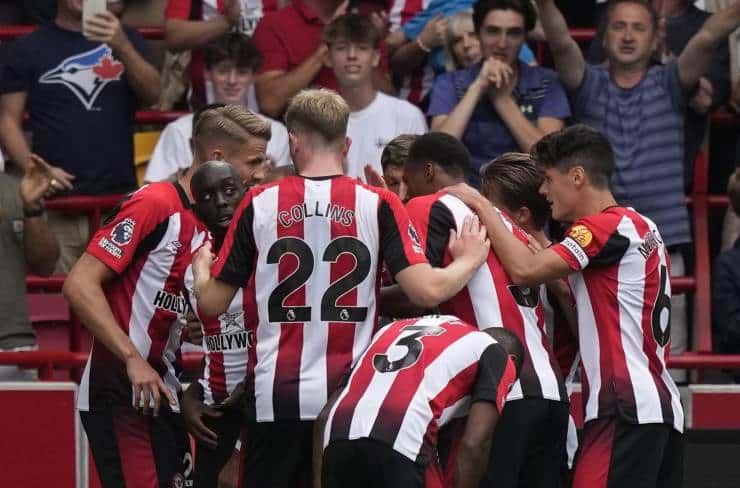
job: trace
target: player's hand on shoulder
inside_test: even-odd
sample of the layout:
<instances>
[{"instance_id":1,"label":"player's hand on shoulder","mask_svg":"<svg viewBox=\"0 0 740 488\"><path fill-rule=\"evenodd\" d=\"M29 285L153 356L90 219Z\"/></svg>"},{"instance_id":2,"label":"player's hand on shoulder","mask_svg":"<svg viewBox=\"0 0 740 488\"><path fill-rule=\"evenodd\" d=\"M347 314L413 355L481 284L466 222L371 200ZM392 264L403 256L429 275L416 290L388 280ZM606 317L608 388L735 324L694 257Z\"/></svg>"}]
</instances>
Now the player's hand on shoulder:
<instances>
[{"instance_id":1,"label":"player's hand on shoulder","mask_svg":"<svg viewBox=\"0 0 740 488\"><path fill-rule=\"evenodd\" d=\"M449 248L450 252L454 259L468 258L473 260L479 265L486 261L490 248L490 242L487 237L486 228L479 221L478 216L467 216L464 220L459 236L452 228L450 237Z\"/></svg>"},{"instance_id":2,"label":"player's hand on shoulder","mask_svg":"<svg viewBox=\"0 0 740 488\"><path fill-rule=\"evenodd\" d=\"M212 246L211 242L207 242L196 252L192 263L194 276L196 280L209 276L208 275L215 259L215 256L212 250Z\"/></svg>"},{"instance_id":3,"label":"player's hand on shoulder","mask_svg":"<svg viewBox=\"0 0 740 488\"><path fill-rule=\"evenodd\" d=\"M445 187L443 191L458 198L469 207L475 211L477 211L484 203L489 204L487 199L480 194L480 192L471 186L465 183L459 183L451 186Z\"/></svg>"},{"instance_id":4,"label":"player's hand on shoulder","mask_svg":"<svg viewBox=\"0 0 740 488\"><path fill-rule=\"evenodd\" d=\"M206 405L202 399L202 386L197 382L193 382L185 391L182 398L182 414L188 430L194 437L196 441L207 447L214 448L217 446L218 438L217 434L208 428L203 421L204 417L217 418L221 416L222 412Z\"/></svg>"},{"instance_id":5,"label":"player's hand on shoulder","mask_svg":"<svg viewBox=\"0 0 740 488\"><path fill-rule=\"evenodd\" d=\"M151 414L157 416L161 405L162 397L172 405L176 405L176 400L173 394L164 383L158 373L152 368L150 364L137 353L133 353L126 361L126 368L128 377L131 382L133 390L133 406L146 415Z\"/></svg>"}]
</instances>

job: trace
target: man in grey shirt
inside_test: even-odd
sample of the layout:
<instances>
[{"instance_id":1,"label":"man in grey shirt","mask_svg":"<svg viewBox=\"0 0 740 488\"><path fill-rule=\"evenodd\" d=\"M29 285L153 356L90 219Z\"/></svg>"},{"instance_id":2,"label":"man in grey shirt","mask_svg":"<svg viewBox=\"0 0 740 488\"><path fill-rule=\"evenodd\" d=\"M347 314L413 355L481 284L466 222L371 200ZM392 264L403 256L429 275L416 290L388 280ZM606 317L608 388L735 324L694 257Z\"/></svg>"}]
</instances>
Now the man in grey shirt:
<instances>
[{"instance_id":1,"label":"man in grey shirt","mask_svg":"<svg viewBox=\"0 0 740 488\"><path fill-rule=\"evenodd\" d=\"M59 248L56 238L47 228L43 198L50 195L61 186L51 178L48 165L35 155L30 158L32 163L21 180L0 172L0 317L4 318L0 324L0 351L19 351L36 349L36 337L29 318L25 284L26 266L37 275L48 276L53 272L59 255ZM32 380L36 378L36 371L19 369L14 366L0 366L0 381L11 381Z\"/></svg>"},{"instance_id":2,"label":"man in grey shirt","mask_svg":"<svg viewBox=\"0 0 740 488\"><path fill-rule=\"evenodd\" d=\"M604 40L607 62L602 67L587 64L579 47L570 35L565 21L552 0L537 0L543 27L562 83L571 96L574 119L602 131L610 140L615 151L616 165L612 181L613 193L620 204L633 207L656 223L669 251L673 275L683 275L685 265L679 248L691 241L689 217L684 198L683 162L684 158L684 115L687 101L710 64L714 51L740 23L740 0L736 0L730 7L710 17L688 43L677 59L664 65L651 66L651 57L658 45L658 17L649 0L612 0L607 8L607 19ZM672 353L686 351L687 337L684 296L673 302Z\"/></svg>"}]
</instances>

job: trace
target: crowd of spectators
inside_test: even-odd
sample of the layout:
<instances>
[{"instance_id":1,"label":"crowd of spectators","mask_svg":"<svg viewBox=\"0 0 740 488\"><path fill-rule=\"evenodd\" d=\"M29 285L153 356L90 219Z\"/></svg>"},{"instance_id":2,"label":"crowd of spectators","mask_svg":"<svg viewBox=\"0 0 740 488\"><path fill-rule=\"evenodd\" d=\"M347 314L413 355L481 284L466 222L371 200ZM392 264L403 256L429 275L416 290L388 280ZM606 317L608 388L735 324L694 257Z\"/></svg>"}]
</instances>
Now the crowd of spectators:
<instances>
[{"instance_id":1,"label":"crowd of spectators","mask_svg":"<svg viewBox=\"0 0 740 488\"><path fill-rule=\"evenodd\" d=\"M709 115L721 107L736 111L740 103L740 82L731 83L731 48L728 37L740 22L738 1L693 2L686 0L613 0L609 3L544 0L387 0L169 0L161 13L168 53L163 64L149 59L147 45L135 28L124 25L118 17L137 1L108 1L109 10L82 25L82 0L17 1L24 19L41 25L5 49L0 78L0 141L4 155L24 178L19 181L0 173L0 266L3 284L0 313L22 302L24 265L39 273L49 273L48 261L57 254L55 272L68 272L89 241L88 217L43 210L42 196L56 194L123 194L137 189L133 142L135 110L142 107L185 108L191 112L213 104L239 104L261 115L272 127L266 155L274 166L290 165L289 136L280 119L289 98L308 86L338 90L351 109L348 134L351 139L346 166L349 175L363 178L366 164L385 174L390 187L404 190L398 169L412 140L397 137L440 130L461 140L472 155L471 184L479 186L479 170L490 160L509 150L527 152L541 137L572 122L583 122L604 132L614 146L617 160L612 186L619 203L632 206L656 222L671 253L673 276L691 272L691 226L684 197L691 184L694 157L706 140ZM168 179L191 163L192 113L164 127L144 177L149 182ZM35 345L26 313L0 332L0 350ZM569 34L567 20L582 14L587 2L598 35L586 52ZM674 353L690 348L685 296L675 297L672 330ZM719 272L715 292L720 321L732 316L724 303L738 303L740 283L732 293L722 284L733 279ZM554 70L538 65L531 47L543 40L550 49ZM723 344L737 344L740 332L722 323ZM40 193L23 189L40 180L39 172L49 175L48 187ZM736 245L721 260L737 261ZM727 7L714 17L706 8Z\"/></svg>"}]
</instances>

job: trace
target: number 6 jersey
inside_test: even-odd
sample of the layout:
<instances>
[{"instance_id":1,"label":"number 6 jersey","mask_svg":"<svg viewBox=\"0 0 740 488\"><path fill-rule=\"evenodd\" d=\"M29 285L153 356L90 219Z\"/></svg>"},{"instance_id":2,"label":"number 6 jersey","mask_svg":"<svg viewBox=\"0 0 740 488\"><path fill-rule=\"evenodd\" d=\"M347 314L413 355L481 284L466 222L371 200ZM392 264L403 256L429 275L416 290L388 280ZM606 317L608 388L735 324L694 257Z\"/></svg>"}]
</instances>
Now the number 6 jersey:
<instances>
[{"instance_id":1,"label":"number 6 jersey","mask_svg":"<svg viewBox=\"0 0 740 488\"><path fill-rule=\"evenodd\" d=\"M577 273L570 275L569 280L577 302L580 353L582 360L582 378L585 421L618 415L630 423L667 423L682 432L684 419L679 392L665 365L670 346L670 285L668 256L661 237L655 224L632 209L615 206L594 215L580 219L571 226L565 239L551 248Z\"/></svg>"},{"instance_id":2,"label":"number 6 jersey","mask_svg":"<svg viewBox=\"0 0 740 488\"><path fill-rule=\"evenodd\" d=\"M247 330L255 330L256 346L247 366L247 390L252 396L256 421L314 420L330 394L368 346L377 322L376 307L382 261L394 275L412 264L427 263L415 231L400 200L393 193L364 185L344 175L313 179L295 176L251 190L245 197L235 215L212 271L213 277L237 287L244 287L244 313Z\"/></svg>"}]
</instances>

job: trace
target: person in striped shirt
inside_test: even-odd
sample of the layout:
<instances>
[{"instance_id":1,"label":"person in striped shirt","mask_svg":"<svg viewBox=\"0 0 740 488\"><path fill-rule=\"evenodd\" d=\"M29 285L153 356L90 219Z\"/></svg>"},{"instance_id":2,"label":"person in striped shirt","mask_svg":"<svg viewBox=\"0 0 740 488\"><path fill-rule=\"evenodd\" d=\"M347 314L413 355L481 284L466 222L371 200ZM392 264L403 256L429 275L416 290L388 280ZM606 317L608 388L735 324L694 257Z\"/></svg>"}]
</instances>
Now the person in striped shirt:
<instances>
[{"instance_id":1,"label":"person in striped shirt","mask_svg":"<svg viewBox=\"0 0 740 488\"><path fill-rule=\"evenodd\" d=\"M224 313L239 288L244 288L244 312L247 330L255 333L255 354L249 357L247 367L247 439L243 469L248 486L294 487L299 480L311 478L313 422L330 394L366 348L377 325L378 288L382 261L410 298L425 307L434 306L459 292L488 254L484 232L474 219L468 219L460 239L451 239L452 253L459 258L443 270L431 267L424 256L416 232L399 198L388 191L368 186L342 174L349 143L346 135L349 107L337 93L324 89L302 91L290 101L285 118L289 133L292 157L297 173L278 182L251 189L237 209L216 261L207 243L192 260L199 310L207 316Z\"/></svg>"},{"instance_id":2,"label":"person in striped shirt","mask_svg":"<svg viewBox=\"0 0 740 488\"><path fill-rule=\"evenodd\" d=\"M660 232L653 222L631 208L619 206L610 190L610 179L615 163L611 144L603 134L585 125L576 125L544 137L533 147L532 156L543 172L545 179L539 191L550 201L554 220L573 223L562 241L535 254L509 233L503 220L491 207L487 199L469 186L461 185L447 189L474 209L489 229L494 249L511 279L517 286L532 286L567 276L576 300L584 405L583 441L576 459L573 486L577 488L608 486L681 486L682 472L684 415L678 389L665 366L670 344L670 262Z\"/></svg>"}]
</instances>

